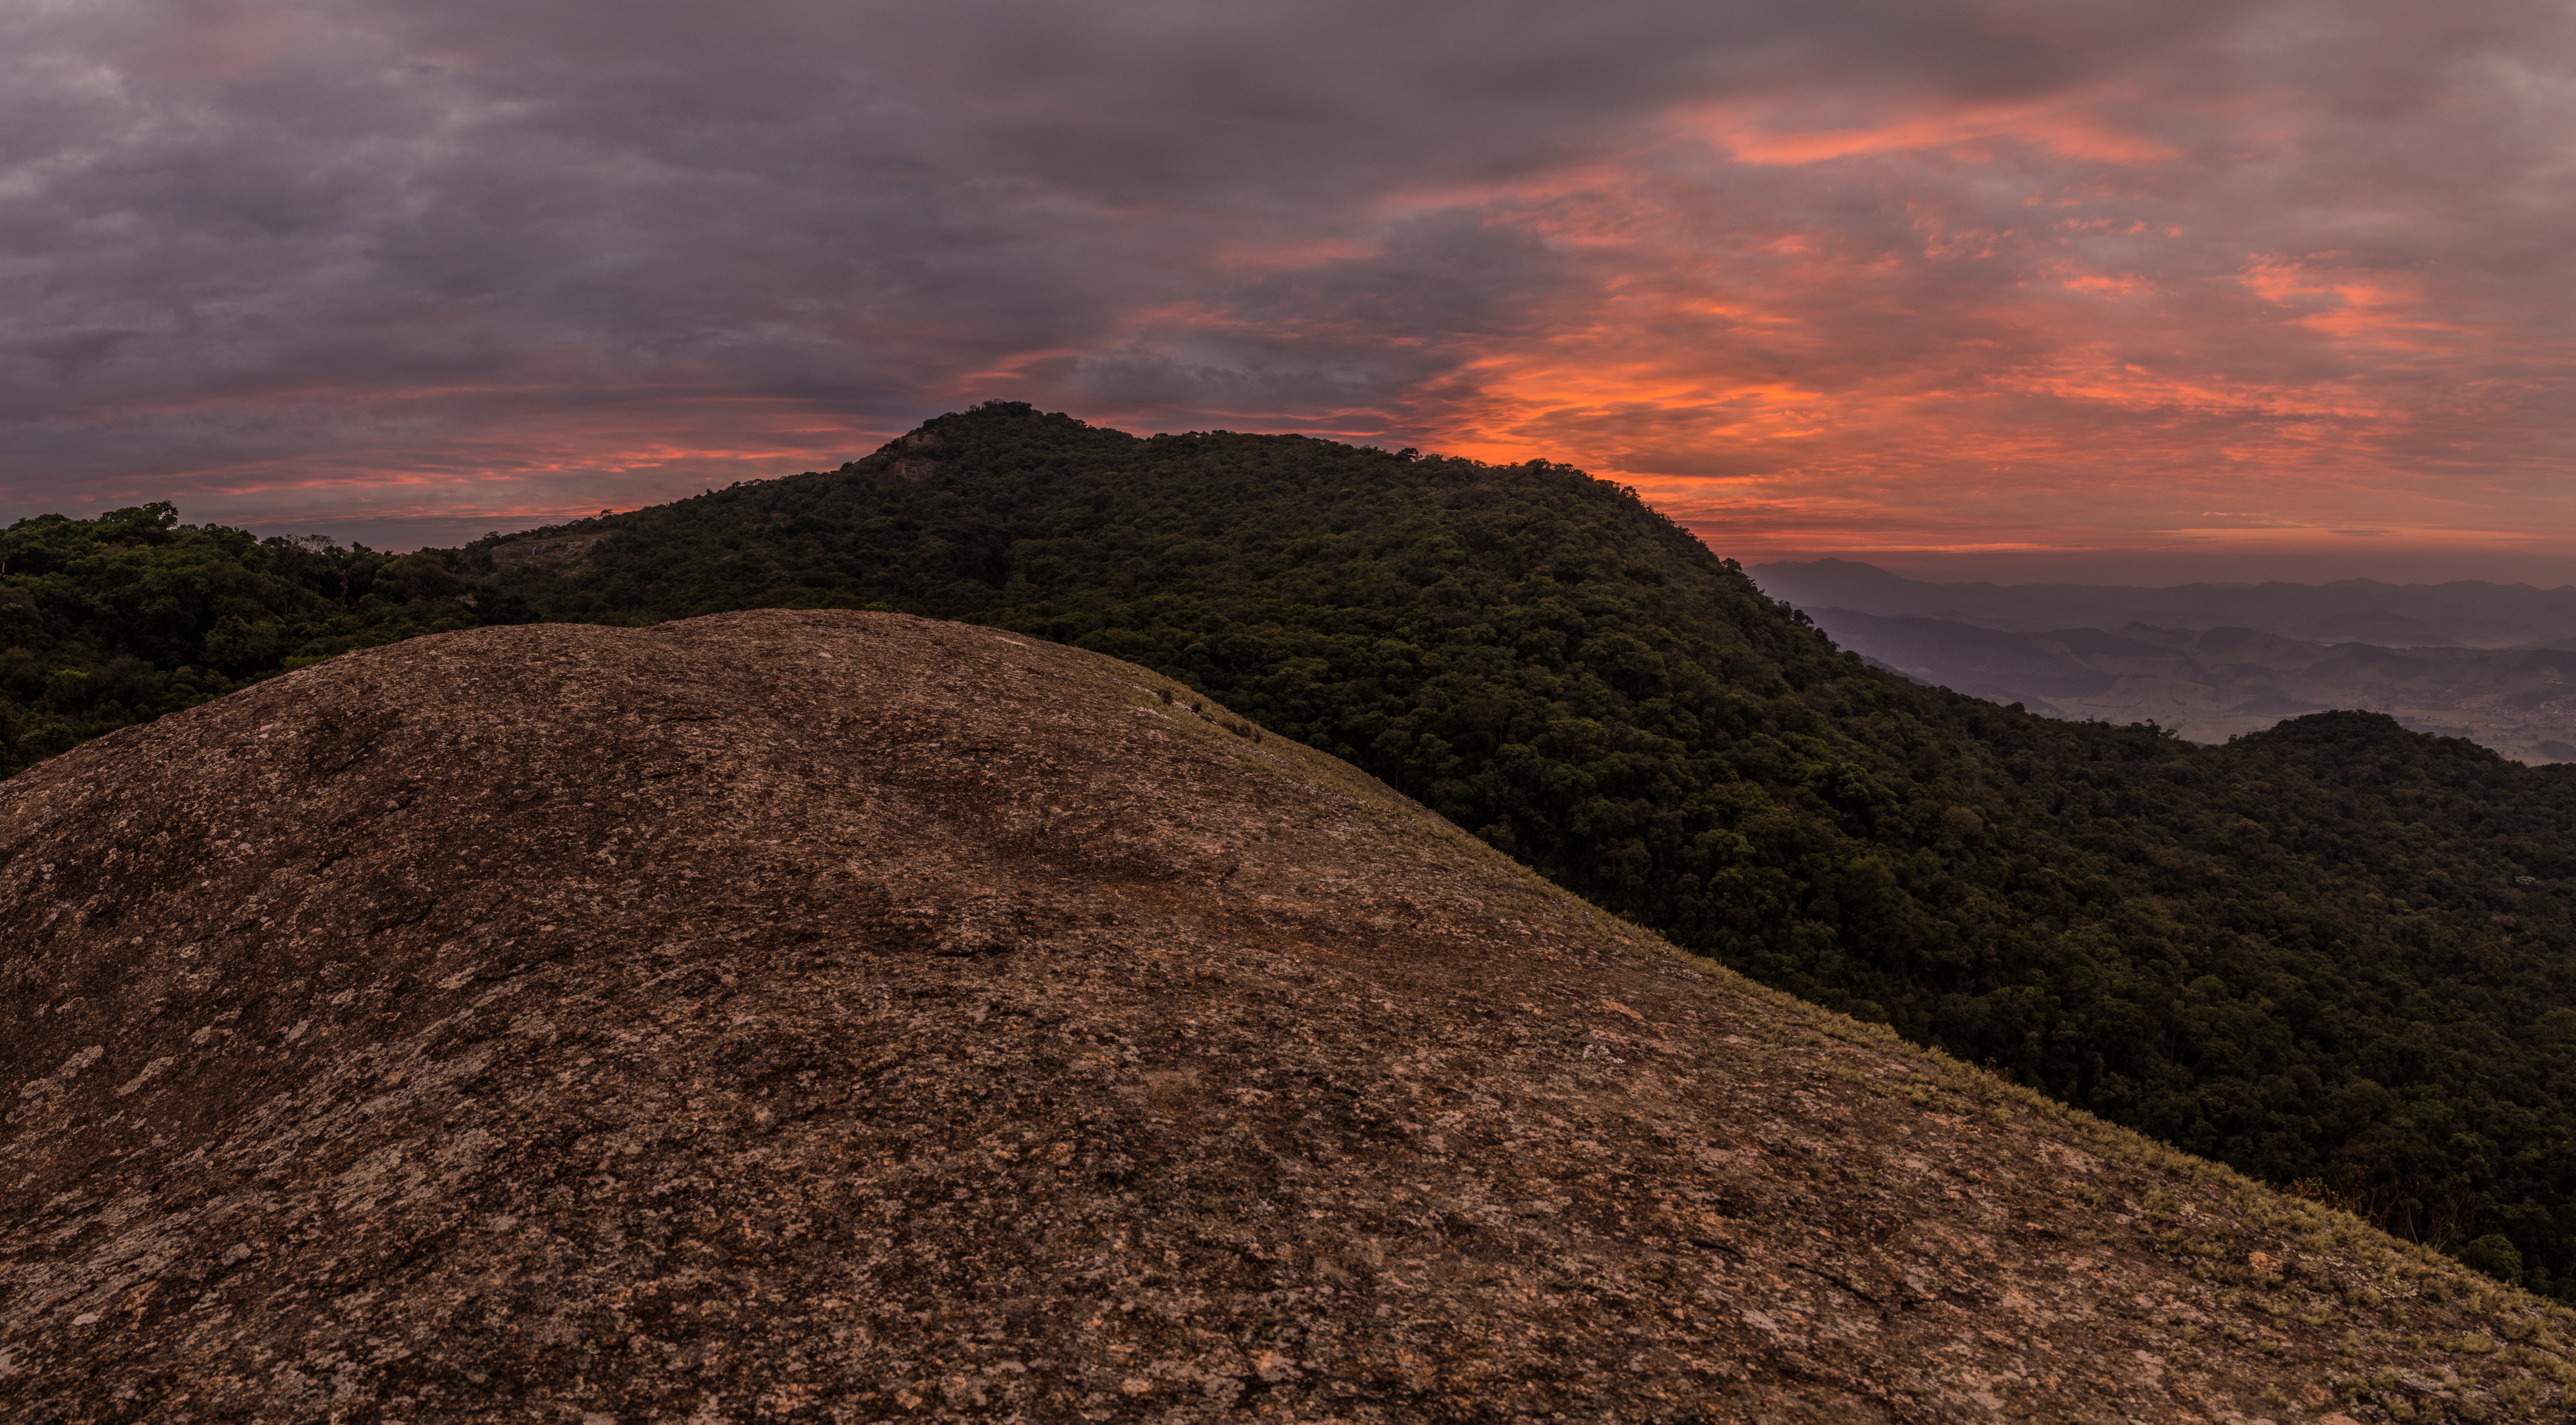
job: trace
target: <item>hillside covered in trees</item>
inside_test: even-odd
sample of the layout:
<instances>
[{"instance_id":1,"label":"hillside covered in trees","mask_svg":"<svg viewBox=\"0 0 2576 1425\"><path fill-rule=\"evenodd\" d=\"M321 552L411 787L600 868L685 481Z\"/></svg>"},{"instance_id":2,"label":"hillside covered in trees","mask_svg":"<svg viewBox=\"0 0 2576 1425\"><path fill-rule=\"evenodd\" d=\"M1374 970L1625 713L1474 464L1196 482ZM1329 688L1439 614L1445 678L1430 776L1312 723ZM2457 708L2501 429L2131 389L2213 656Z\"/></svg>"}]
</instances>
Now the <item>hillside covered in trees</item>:
<instances>
[{"instance_id":1,"label":"hillside covered in trees","mask_svg":"<svg viewBox=\"0 0 2576 1425\"><path fill-rule=\"evenodd\" d=\"M0 532L0 776L11 773L93 737L210 699L278 672L348 650L448 629L528 620L534 616L496 588L472 586L453 572L454 553L427 552L399 557L314 537L258 539L236 528L181 526L175 508L164 501L79 520L53 514L19 521Z\"/></svg>"},{"instance_id":2,"label":"hillside covered in trees","mask_svg":"<svg viewBox=\"0 0 2576 1425\"><path fill-rule=\"evenodd\" d=\"M1630 492L1546 462L1500 467L1288 437L1197 434L1140 438L998 403L942 419L852 465L408 559L468 584L450 593L332 595L326 581L287 579L311 599L243 622L305 658L441 617L646 622L754 606L879 606L997 626L1112 653L1186 681L1271 729L1343 756L1572 889L1703 954L2259 1176L2337 1201L2498 1274L2576 1300L2576 899L2576 768L2523 768L2465 742L2424 738L2372 714L2316 714L2222 747L2192 748L2153 727L2051 722L1866 668ZM142 646L98 644L168 682L187 675Z\"/></svg>"}]
</instances>

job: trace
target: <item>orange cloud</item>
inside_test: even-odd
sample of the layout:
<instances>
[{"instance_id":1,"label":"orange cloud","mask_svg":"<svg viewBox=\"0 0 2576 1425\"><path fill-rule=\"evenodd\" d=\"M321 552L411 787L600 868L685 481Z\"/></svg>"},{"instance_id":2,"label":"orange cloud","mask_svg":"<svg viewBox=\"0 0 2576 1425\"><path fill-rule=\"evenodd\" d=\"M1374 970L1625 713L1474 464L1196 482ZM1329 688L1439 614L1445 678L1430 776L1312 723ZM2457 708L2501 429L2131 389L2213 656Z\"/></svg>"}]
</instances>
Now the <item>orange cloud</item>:
<instances>
[{"instance_id":1,"label":"orange cloud","mask_svg":"<svg viewBox=\"0 0 2576 1425\"><path fill-rule=\"evenodd\" d=\"M2183 156L2180 149L2152 136L2122 130L2091 112L2106 96L2087 94L2008 103L1958 104L1923 103L1889 113L1871 108L1842 122L1822 122L1810 106L1775 98L1735 99L1686 109L1675 115L1674 127L1722 149L1739 162L1766 165L1810 165L1857 157L1921 154L1940 150L1973 161L1989 156L1998 144L2028 144L2062 158L2129 165L2169 163Z\"/></svg>"},{"instance_id":2,"label":"orange cloud","mask_svg":"<svg viewBox=\"0 0 2576 1425\"><path fill-rule=\"evenodd\" d=\"M2428 267L2328 251L2230 250L2216 212L2137 186L2104 186L2090 164L2188 165L2181 145L2117 127L2099 94L2018 103L1916 108L1833 126L1741 101L1681 113L1671 145L1637 152L1623 170L1481 194L1476 212L1543 237L1587 278L1532 335L1471 343L1456 368L1412 395L1415 429L1454 452L1503 461L1539 452L1630 481L1711 532L1725 552L1876 550L1971 551L2266 545L2293 552L2367 544L2461 551L2576 545L2576 505L2504 445L2539 438L2540 392L2558 378L2484 375L2483 361L2566 371L2576 349L2548 309L2518 310ZM2306 517L2254 526L2207 526L2177 507L2252 487L2306 509ZM1782 174L1737 213L1716 206L1747 167ZM1816 220L1842 196L1864 194L1866 227ZM1970 202L1965 171L2012 201ZM2516 490L2511 518L2494 502Z\"/></svg>"}]
</instances>

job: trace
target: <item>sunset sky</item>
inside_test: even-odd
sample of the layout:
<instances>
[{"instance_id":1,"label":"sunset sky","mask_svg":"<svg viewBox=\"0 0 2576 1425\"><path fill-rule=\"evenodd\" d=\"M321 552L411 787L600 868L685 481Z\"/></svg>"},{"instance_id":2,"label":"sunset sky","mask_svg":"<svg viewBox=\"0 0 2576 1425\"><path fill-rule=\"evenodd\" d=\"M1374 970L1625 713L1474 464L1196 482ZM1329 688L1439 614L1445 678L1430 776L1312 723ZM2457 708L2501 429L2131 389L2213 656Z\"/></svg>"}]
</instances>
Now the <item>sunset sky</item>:
<instances>
[{"instance_id":1,"label":"sunset sky","mask_svg":"<svg viewBox=\"0 0 2576 1425\"><path fill-rule=\"evenodd\" d=\"M1746 562L1837 553L1927 577L2136 581L2354 577L2576 581L2576 6L2557 3L1824 0L1764 3L1138 0L619 0L259 3L14 0L0 26L0 519L173 499L185 518L413 548L842 462L937 413L999 396L1131 430L1293 431L1505 461L1543 455L1619 479Z\"/></svg>"}]
</instances>

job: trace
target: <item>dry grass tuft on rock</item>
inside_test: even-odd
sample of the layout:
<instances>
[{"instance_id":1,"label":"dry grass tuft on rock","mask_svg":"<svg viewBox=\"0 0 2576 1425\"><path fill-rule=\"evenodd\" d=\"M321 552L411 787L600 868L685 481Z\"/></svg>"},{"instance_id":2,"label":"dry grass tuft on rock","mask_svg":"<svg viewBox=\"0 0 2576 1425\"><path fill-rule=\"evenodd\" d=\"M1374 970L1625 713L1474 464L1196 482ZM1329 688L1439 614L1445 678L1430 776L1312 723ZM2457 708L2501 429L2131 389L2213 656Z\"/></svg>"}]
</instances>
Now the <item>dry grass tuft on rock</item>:
<instances>
[{"instance_id":1,"label":"dry grass tuft on rock","mask_svg":"<svg viewBox=\"0 0 2576 1425\"><path fill-rule=\"evenodd\" d=\"M545 625L445 635L340 658L66 755L1 786L0 1411L22 1420L1497 1420L2484 1420L2568 1418L2576 1321L2317 1204L2277 1194L1695 961L1561 893L1365 777L1108 659L968 627L868 613L753 613L639 630Z\"/></svg>"}]
</instances>

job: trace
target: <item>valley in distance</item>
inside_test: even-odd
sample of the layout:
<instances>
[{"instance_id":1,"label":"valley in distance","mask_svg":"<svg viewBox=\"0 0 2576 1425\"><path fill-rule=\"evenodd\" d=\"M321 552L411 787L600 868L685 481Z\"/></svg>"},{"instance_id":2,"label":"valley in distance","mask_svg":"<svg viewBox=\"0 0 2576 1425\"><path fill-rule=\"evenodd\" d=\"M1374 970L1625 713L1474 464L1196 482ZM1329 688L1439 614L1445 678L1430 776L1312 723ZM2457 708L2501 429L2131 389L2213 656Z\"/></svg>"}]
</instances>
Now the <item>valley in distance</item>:
<instances>
[{"instance_id":1,"label":"valley in distance","mask_svg":"<svg viewBox=\"0 0 2576 1425\"><path fill-rule=\"evenodd\" d=\"M2058 717L2158 723L2195 742L2218 743L2304 713L2332 709L2379 711L2418 731L2468 739L2530 764L2576 761L2576 590L2460 581L2438 585L2395 585L2360 578L2327 584L2201 584L2164 588L2070 585L1943 584L1909 579L1867 564L1830 559L1753 565L1746 570L1766 592L1800 608L1841 645L1910 678Z\"/></svg>"},{"instance_id":2,"label":"valley in distance","mask_svg":"<svg viewBox=\"0 0 2576 1425\"><path fill-rule=\"evenodd\" d=\"M2479 1420L2563 1417L2576 1387L2576 856L2572 775L2356 711L2311 714L2211 747L2142 726L2040 717L1870 667L1628 491L1547 461L1505 466L1222 431L1145 439L1002 402L941 418L847 467L405 557L182 524L167 506L19 523L0 549L0 853L0 1065L0 1400L28 1419L1231 1419Z\"/></svg>"}]
</instances>

